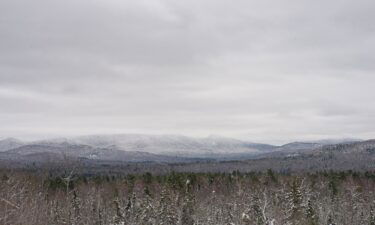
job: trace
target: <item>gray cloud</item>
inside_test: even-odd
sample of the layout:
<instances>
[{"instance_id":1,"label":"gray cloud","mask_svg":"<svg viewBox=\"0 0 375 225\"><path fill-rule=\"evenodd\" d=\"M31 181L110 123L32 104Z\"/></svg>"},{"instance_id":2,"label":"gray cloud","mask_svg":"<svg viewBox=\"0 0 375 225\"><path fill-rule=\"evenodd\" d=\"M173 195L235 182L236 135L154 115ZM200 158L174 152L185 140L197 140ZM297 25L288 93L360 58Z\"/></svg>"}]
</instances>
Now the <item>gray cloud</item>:
<instances>
[{"instance_id":1,"label":"gray cloud","mask_svg":"<svg viewBox=\"0 0 375 225\"><path fill-rule=\"evenodd\" d=\"M279 143L284 141L324 138L352 137L368 138L375 137L375 131L372 125L375 121L374 89L375 33L375 3L371 0L316 1L286 0L277 1L213 0L200 1L144 0L137 1L119 0L33 0L1 0L0 5L0 124L0 136L14 136L24 138L40 138L56 136L101 133L173 133L200 136L218 134L256 141Z\"/></svg>"}]
</instances>

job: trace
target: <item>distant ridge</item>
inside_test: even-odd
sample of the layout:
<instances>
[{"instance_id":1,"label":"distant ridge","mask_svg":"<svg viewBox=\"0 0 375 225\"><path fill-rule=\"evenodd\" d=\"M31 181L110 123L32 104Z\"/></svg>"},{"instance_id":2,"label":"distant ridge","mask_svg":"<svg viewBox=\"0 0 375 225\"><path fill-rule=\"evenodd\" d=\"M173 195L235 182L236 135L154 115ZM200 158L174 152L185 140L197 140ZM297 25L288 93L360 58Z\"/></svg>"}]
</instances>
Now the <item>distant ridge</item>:
<instances>
[{"instance_id":1,"label":"distant ridge","mask_svg":"<svg viewBox=\"0 0 375 225\"><path fill-rule=\"evenodd\" d=\"M25 143L17 139L13 138L6 138L1 140L0 141L0 152L6 151L8 150L22 146Z\"/></svg>"},{"instance_id":2,"label":"distant ridge","mask_svg":"<svg viewBox=\"0 0 375 225\"><path fill-rule=\"evenodd\" d=\"M279 146L243 141L231 138L216 136L211 136L204 138L194 138L185 136L173 135L154 135L132 134L118 134L116 135L100 135L82 136L71 138L63 138L51 139L29 142L24 142L14 138L7 138L0 141L0 159L7 160L11 159L16 161L19 159L25 161L31 160L42 161L46 158L50 160L58 160L63 156L67 156L73 158L82 158L90 160L100 160L130 162L144 162L148 161L157 162L189 162L193 160L200 160L204 159L215 160L232 160L249 159L262 156L260 157L274 156L288 154L299 154L303 152L308 152L321 149L325 146L329 146L341 144L362 143L354 139L331 140L327 140L312 142L294 142Z\"/></svg>"}]
</instances>

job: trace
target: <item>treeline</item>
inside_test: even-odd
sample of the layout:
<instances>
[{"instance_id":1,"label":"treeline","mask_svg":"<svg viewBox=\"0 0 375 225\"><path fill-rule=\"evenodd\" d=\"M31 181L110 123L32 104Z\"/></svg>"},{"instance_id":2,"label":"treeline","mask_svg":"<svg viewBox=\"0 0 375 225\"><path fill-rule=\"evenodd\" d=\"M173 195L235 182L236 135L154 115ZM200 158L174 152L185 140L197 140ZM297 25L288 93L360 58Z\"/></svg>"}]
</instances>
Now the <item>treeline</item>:
<instances>
[{"instance_id":1,"label":"treeline","mask_svg":"<svg viewBox=\"0 0 375 225\"><path fill-rule=\"evenodd\" d=\"M345 171L339 172L329 171L294 174L285 173L281 174L273 171L244 173L237 171L230 173L181 173L173 172L163 175L155 175L151 173L140 174L88 176L78 175L72 170L59 175L18 172L3 170L0 174L0 224L9 225L58 225L63 224L82 225L86 224L91 225L178 225L222 225L316 225L320 224L355 225L375 225L375 172L363 172Z\"/></svg>"}]
</instances>

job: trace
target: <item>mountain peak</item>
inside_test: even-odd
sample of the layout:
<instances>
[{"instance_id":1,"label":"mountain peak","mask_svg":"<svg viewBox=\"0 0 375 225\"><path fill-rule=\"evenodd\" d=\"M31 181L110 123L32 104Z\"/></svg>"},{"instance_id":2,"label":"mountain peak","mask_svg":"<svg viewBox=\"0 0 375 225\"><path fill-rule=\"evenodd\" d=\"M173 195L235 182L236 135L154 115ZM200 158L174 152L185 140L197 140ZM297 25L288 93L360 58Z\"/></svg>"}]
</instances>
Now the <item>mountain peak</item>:
<instances>
[{"instance_id":1,"label":"mountain peak","mask_svg":"<svg viewBox=\"0 0 375 225\"><path fill-rule=\"evenodd\" d=\"M0 140L0 152L5 151L22 146L24 143L21 141L15 138L7 138Z\"/></svg>"}]
</instances>

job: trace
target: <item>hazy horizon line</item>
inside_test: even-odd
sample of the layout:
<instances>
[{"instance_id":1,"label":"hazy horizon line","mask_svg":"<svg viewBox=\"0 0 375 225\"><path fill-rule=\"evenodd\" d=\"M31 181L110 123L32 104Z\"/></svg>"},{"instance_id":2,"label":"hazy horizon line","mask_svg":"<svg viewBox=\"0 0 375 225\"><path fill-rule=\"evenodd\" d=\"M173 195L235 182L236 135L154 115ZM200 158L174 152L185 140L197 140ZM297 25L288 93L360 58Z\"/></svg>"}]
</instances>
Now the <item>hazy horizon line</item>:
<instances>
[{"instance_id":1,"label":"hazy horizon line","mask_svg":"<svg viewBox=\"0 0 375 225\"><path fill-rule=\"evenodd\" d=\"M253 143L260 144L279 145L279 146L287 144L296 142L307 143L317 143L327 141L342 141L346 140L351 141L364 141L373 139L371 138L361 138L353 136L344 136L331 138L329 137L312 139L314 138L308 138L304 139L298 138L293 139L293 138L287 140L281 141L276 140L262 141L252 140L249 138L245 138L235 137L223 135L214 134L204 135L191 135L175 133L151 133L130 132L126 133L98 133L75 135L63 135L49 136L29 138L25 137L17 136L0 136L0 141L8 139L15 139L24 142L34 142L50 140L69 139L96 136L110 136L133 135L144 136L165 137L170 136L191 138L196 139L219 138L231 139L240 141Z\"/></svg>"}]
</instances>

